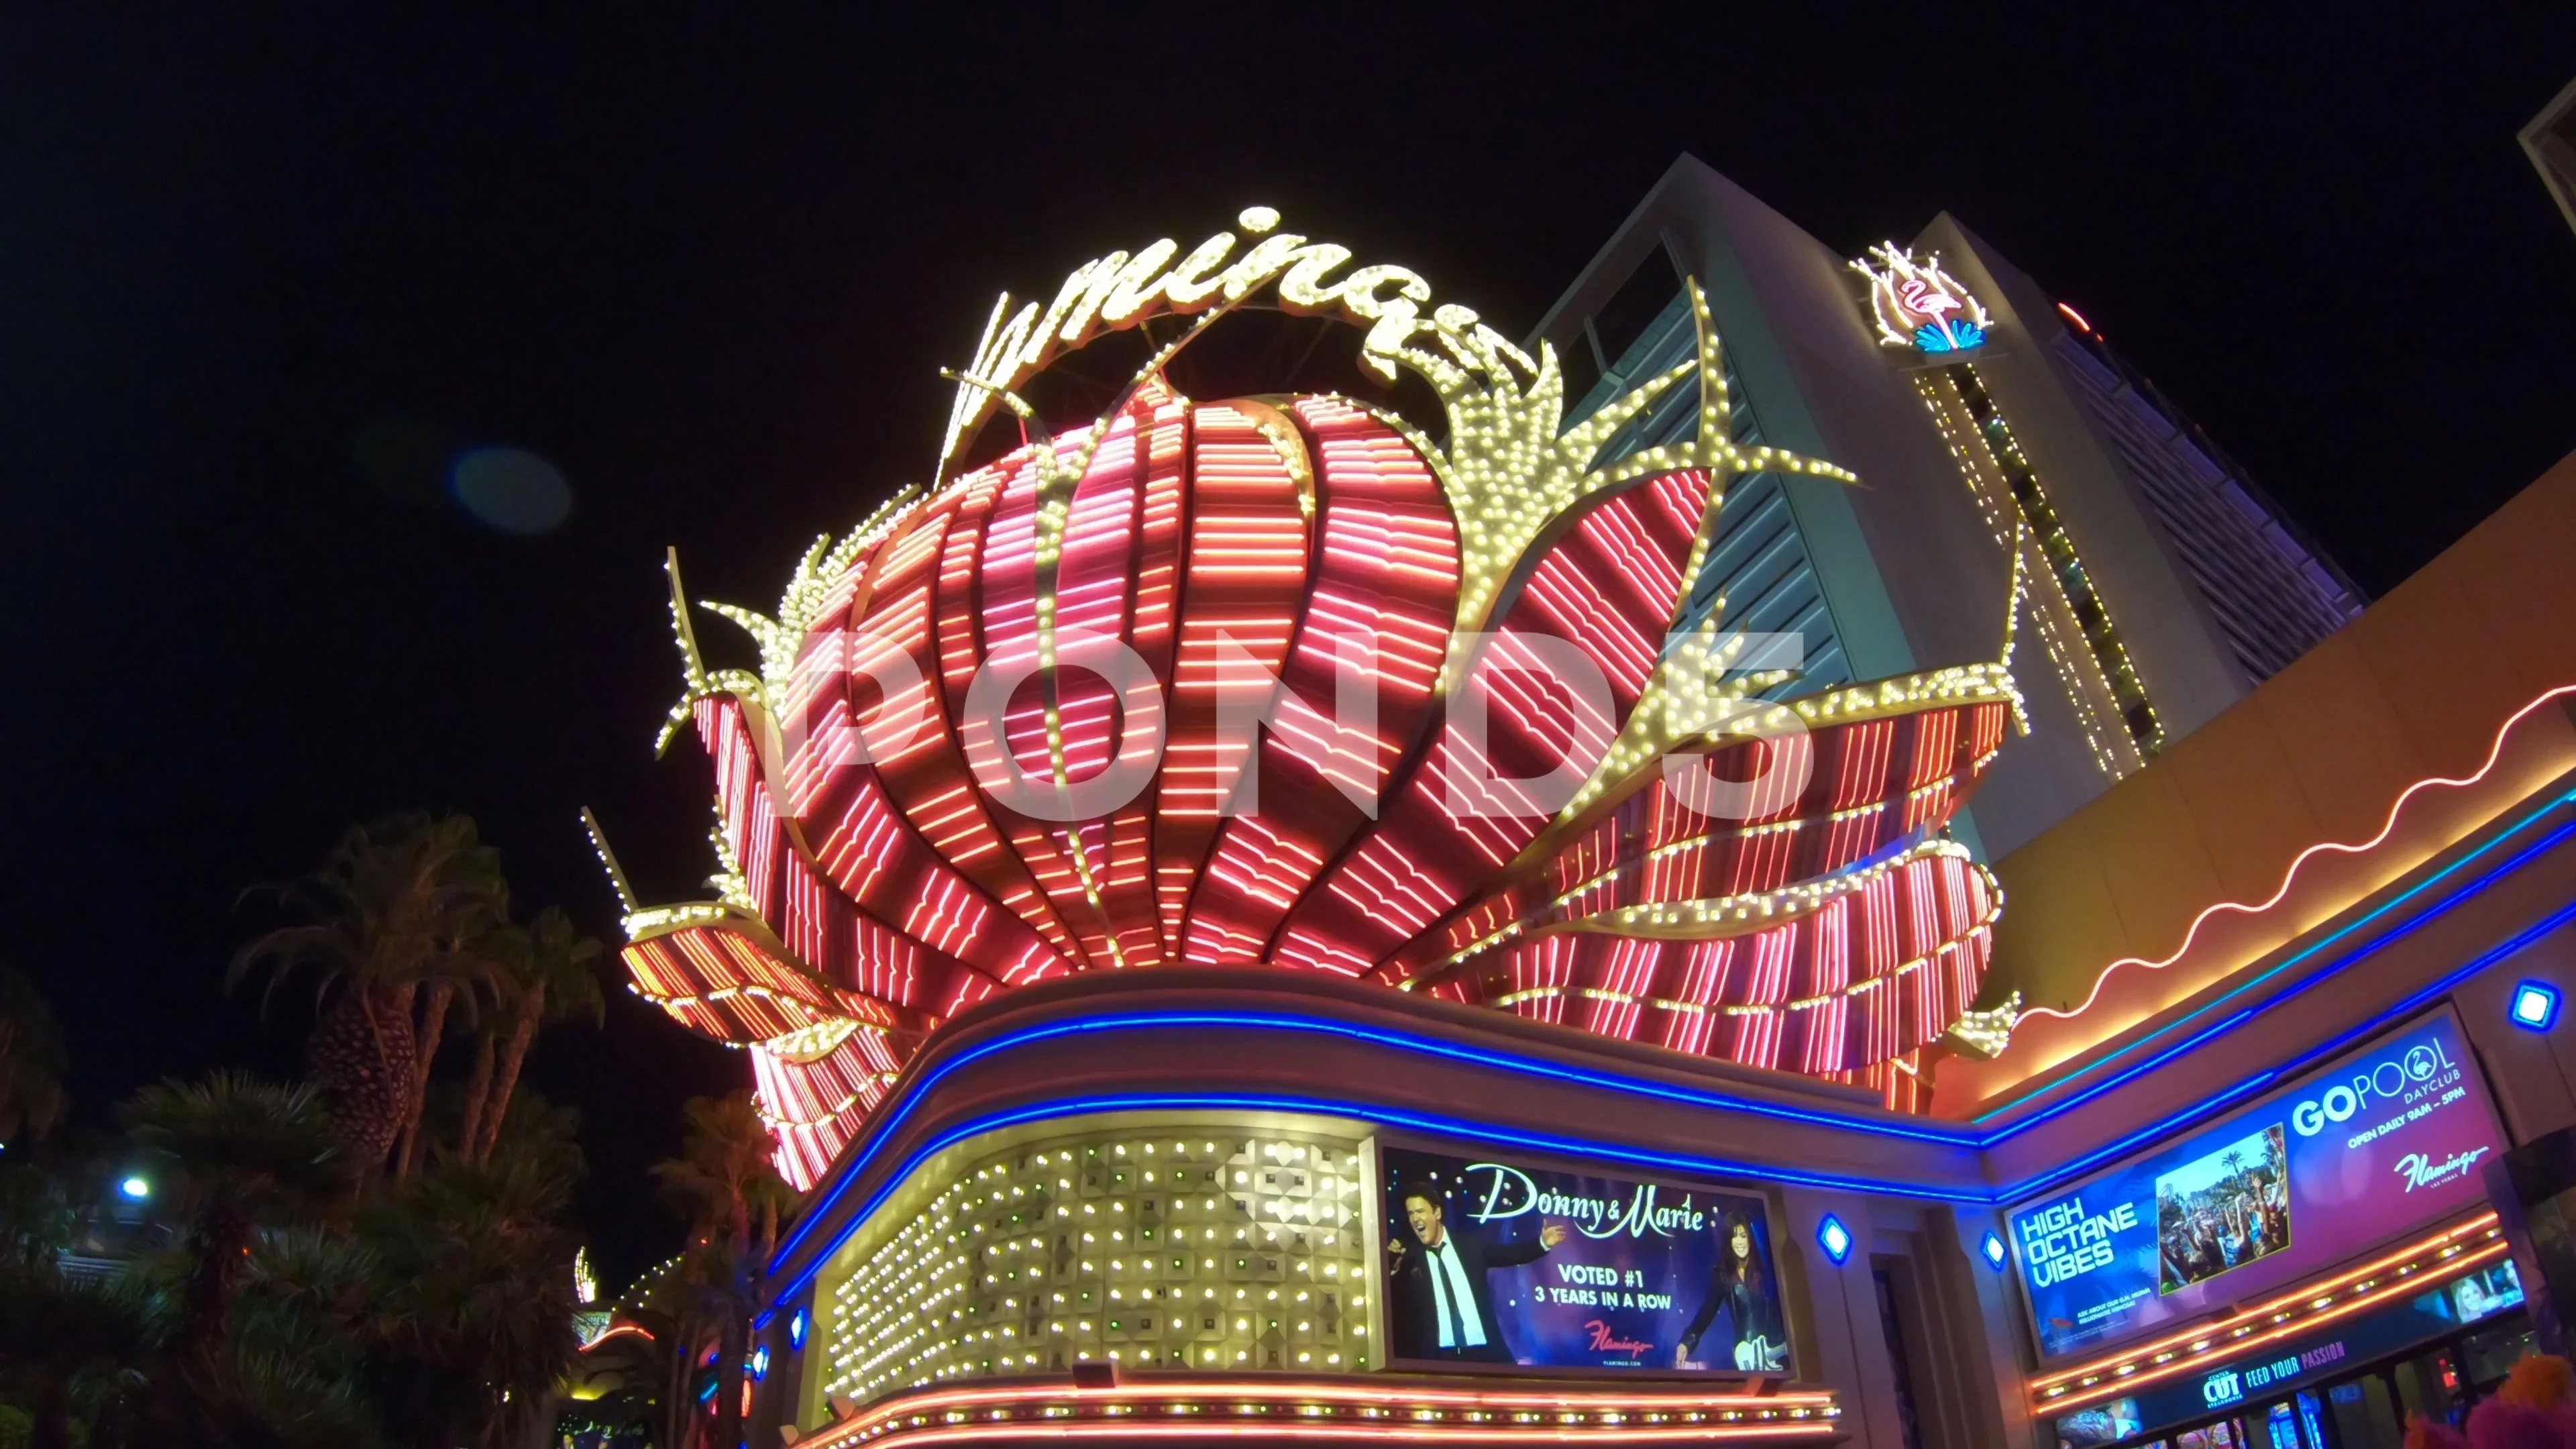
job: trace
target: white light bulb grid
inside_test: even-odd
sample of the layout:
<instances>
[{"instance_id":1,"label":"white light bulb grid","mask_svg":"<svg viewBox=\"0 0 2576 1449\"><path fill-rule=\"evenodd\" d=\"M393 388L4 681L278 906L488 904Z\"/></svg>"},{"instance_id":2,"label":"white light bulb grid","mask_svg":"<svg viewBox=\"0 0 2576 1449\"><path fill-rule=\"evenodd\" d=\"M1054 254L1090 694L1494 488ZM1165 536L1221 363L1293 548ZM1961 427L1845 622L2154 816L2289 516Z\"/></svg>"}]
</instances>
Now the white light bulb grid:
<instances>
[{"instance_id":1,"label":"white light bulb grid","mask_svg":"<svg viewBox=\"0 0 2576 1449\"><path fill-rule=\"evenodd\" d=\"M1368 1369L1365 1191L1357 1141L1308 1134L1153 1133L1130 1129L1031 1142L972 1161L925 1201L880 1210L907 1212L909 1221L858 1261L818 1282L825 1393L867 1402L889 1391L963 1378L1065 1372L1080 1362L1110 1362L1145 1368L1327 1372Z\"/></svg>"}]
</instances>

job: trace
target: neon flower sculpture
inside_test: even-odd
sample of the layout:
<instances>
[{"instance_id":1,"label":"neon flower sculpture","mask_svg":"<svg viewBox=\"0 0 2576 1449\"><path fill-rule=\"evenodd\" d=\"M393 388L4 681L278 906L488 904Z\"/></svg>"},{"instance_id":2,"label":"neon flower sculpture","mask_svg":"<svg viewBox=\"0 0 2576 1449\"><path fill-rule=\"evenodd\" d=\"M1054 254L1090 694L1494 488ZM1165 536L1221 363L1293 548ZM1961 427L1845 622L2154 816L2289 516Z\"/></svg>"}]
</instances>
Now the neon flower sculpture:
<instances>
[{"instance_id":1,"label":"neon flower sculpture","mask_svg":"<svg viewBox=\"0 0 2576 1449\"><path fill-rule=\"evenodd\" d=\"M1891 243L1882 243L1870 252L1882 264L1874 268L1867 259L1854 260L1850 266L1869 280L1872 311L1883 346L1910 346L1928 354L1962 352L1982 346L1992 321L1980 302L1940 265L1937 255L1920 261Z\"/></svg>"},{"instance_id":2,"label":"neon flower sculpture","mask_svg":"<svg viewBox=\"0 0 2576 1449\"><path fill-rule=\"evenodd\" d=\"M997 305L952 410L939 473L848 537L807 552L774 616L708 604L755 637L759 670L708 670L672 576L688 688L671 726L693 726L715 764L717 901L628 911L633 987L693 1030L748 1049L790 1180L817 1181L929 1034L984 999L1071 972L1181 965L1311 972L1507 1010L1564 1027L1909 1095L1919 1054L1963 1017L1987 963L2000 897L1991 877L1942 832L2020 717L2005 658L1788 698L1793 674L1752 668L1714 620L1674 633L1730 478L1763 470L1851 478L1829 464L1730 441L1717 337L1695 283L1696 356L1566 427L1564 381L1549 347L1532 357L1400 266L1346 267L1349 250L1293 235L1258 207L1229 232L1183 255L1171 241L1086 264L1046 307ZM1334 395L1193 401L1164 382L1165 364L1219 316L1249 301L1362 327L1362 365L1430 383L1449 425L1439 444L1391 413ZM1095 424L1053 437L1011 389L1072 347L1159 316L1195 317ZM1658 398L1697 388L1697 436L1620 455L1604 448ZM1027 441L992 464L945 475L994 408L1015 412Z\"/></svg>"}]
</instances>

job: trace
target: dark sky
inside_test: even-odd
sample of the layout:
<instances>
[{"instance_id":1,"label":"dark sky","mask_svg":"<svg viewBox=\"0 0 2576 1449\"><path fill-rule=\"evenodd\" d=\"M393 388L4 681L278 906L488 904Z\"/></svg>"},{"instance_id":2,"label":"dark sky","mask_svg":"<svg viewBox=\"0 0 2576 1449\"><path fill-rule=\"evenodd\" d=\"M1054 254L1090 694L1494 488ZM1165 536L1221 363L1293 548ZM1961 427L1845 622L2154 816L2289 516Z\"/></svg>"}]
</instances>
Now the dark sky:
<instances>
[{"instance_id":1,"label":"dark sky","mask_svg":"<svg viewBox=\"0 0 2576 1449\"><path fill-rule=\"evenodd\" d=\"M2372 592L2385 591L2576 444L2576 246L2513 135L2576 71L2576 9L2536 5L2411 33L2347 7L2141 8L2079 27L2051 15L1942 20L1927 8L1478 6L1473 20L1375 8L838 7L835 15L649 24L618 8L384 19L372 5L132 24L84 7L14 7L0 25L0 600L12 625L14 706L0 716L0 876L13 927L0 950L39 977L69 1024L83 1109L97 1122L141 1080L241 1060L289 1070L294 1046L219 993L222 962L251 928L236 893L309 866L347 822L394 807L469 810L503 848L517 895L613 933L615 907L574 821L595 806L647 898L687 898L706 871L707 772L692 747L657 765L648 746L680 680L664 617L661 549L679 544L694 593L770 608L795 554L927 470L946 402L937 366L963 363L995 290L1041 291L1086 257L1169 234L1189 243L1263 201L1299 228L1410 265L1511 333L1527 328L1679 151L1693 152L1847 252L1951 210L2089 317L2232 450ZM675 1247L641 1169L671 1148L678 1101L735 1084L745 1065L623 998L602 1033L558 1031L532 1069L540 1088L583 1109L595 1171L586 1210L613 1280ZM527 448L560 468L577 501L560 529L522 538L475 521L419 469L358 467L361 439Z\"/></svg>"}]
</instances>

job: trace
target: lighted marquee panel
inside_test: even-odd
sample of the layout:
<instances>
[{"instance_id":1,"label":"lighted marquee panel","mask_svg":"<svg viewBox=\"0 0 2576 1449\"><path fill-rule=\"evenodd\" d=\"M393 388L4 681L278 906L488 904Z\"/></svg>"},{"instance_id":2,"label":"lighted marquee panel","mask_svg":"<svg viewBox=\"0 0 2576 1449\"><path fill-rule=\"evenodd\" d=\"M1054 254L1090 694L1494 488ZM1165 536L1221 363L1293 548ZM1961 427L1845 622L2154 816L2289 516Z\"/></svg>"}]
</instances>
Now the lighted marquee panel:
<instances>
[{"instance_id":1,"label":"lighted marquee panel","mask_svg":"<svg viewBox=\"0 0 2576 1449\"><path fill-rule=\"evenodd\" d=\"M1702 293L1689 288L1696 355L1569 425L1554 354L1528 355L1412 273L1282 231L1264 209L1188 253L1168 242L1079 268L1047 307L998 305L953 410L937 485L802 559L774 617L711 604L759 644L759 671L708 669L672 579L688 687L670 729L693 728L715 764L719 901L629 912L634 986L690 1028L749 1050L790 1181L818 1182L930 1032L993 995L1066 974L1183 963L1319 972L1496 1008L1607 1036L1877 1088L1891 1105L1914 1106L1918 1057L1963 1020L1986 966L2001 894L1945 832L2019 719L2006 614L2001 657L1762 703L1792 675L1744 666L1717 616L1674 637L1732 478L1757 471L1851 477L1830 464L1731 440L1720 346ZM1212 318L1251 299L1363 328L1361 365L1429 383L1450 421L1438 444L1398 417L1339 396L1192 400L1162 378L1183 329L1096 423L1052 436L1009 388L1102 332L1170 315ZM1017 775L1066 800L1133 749L1124 732L1150 717L1164 738L1141 793L1093 809L1023 815L1001 785ZM1696 396L1696 435L1598 463L1622 428L1661 399ZM1019 412L1025 443L989 465L945 476L982 420L1000 406ZM1696 762L1716 779L1768 781L1740 808L1703 814L1663 773ZM1346 667L1376 686L1374 723L1345 730L1329 715ZM1608 685L1599 703L1545 684L1550 654L1570 650ZM1257 741L1222 731L1228 686L1271 706ZM1561 810L1519 788L1568 765L1581 787ZM975 687L996 673L1038 681L979 716ZM1129 656L1149 677L1117 696L1099 668ZM1479 695L1491 725L1480 737L1452 715Z\"/></svg>"},{"instance_id":2,"label":"lighted marquee panel","mask_svg":"<svg viewBox=\"0 0 2576 1449\"><path fill-rule=\"evenodd\" d=\"M2117 631L2047 493L1967 355L1983 348L1992 322L1980 301L1941 266L1938 257L1920 258L1887 242L1850 266L1868 281L1870 311L1883 346L1910 349L1937 363L1912 379L1998 542L2020 554L2037 582L2031 591L2032 616L2097 765L2115 780L2133 772L2163 748L2163 730Z\"/></svg>"},{"instance_id":3,"label":"lighted marquee panel","mask_svg":"<svg viewBox=\"0 0 2576 1449\"><path fill-rule=\"evenodd\" d=\"M1064 1373L1080 1363L1243 1372L1342 1373L1372 1366L1368 1295L1367 1148L1363 1139L1327 1132L1131 1126L1052 1136L976 1155L938 1177L918 1180L876 1213L872 1226L818 1278L814 1310L821 1332L820 1395L865 1403L901 1389L953 1380Z\"/></svg>"},{"instance_id":4,"label":"lighted marquee panel","mask_svg":"<svg viewBox=\"0 0 2576 1449\"><path fill-rule=\"evenodd\" d=\"M2483 1212L2331 1276L2312 1280L2213 1320L2207 1320L2133 1344L2082 1365L2032 1378L2028 1383L2034 1417L2044 1418L2197 1372L2326 1324L2418 1295L2429 1280L2507 1259L2511 1250L2495 1213Z\"/></svg>"},{"instance_id":5,"label":"lighted marquee panel","mask_svg":"<svg viewBox=\"0 0 2576 1449\"><path fill-rule=\"evenodd\" d=\"M947 1443L986 1437L1131 1444L1156 1440L1321 1441L1493 1444L1781 1443L1839 1440L1841 1410L1830 1394L1625 1385L1601 1388L1558 1385L1514 1392L1499 1381L1408 1377L1392 1384L1287 1378L1243 1382L1219 1375L1184 1375L1066 1391L1057 1385L936 1389L902 1396L797 1440L812 1449L878 1444Z\"/></svg>"}]
</instances>

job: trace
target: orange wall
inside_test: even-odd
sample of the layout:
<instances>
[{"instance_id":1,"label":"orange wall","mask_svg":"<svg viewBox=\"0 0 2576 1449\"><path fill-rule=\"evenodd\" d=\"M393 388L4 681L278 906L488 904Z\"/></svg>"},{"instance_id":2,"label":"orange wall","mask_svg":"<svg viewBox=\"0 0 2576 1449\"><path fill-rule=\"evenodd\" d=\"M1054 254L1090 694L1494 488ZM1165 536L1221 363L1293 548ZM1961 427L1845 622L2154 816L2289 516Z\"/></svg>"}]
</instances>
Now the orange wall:
<instances>
[{"instance_id":1,"label":"orange wall","mask_svg":"<svg viewBox=\"0 0 2576 1449\"><path fill-rule=\"evenodd\" d=\"M2299 853L2320 841L2363 843L2378 835L2405 788L2430 776L2465 777L2484 765L2505 721L2551 689L2576 684L2576 455L2570 455L2357 620L2120 784L1997 864L2006 899L1985 1004L2020 989L2026 1007L2076 1008L2104 981L2096 1003L2071 1020L2025 1016L2000 1059L1940 1063L1935 1110L1961 1113L2253 964L2458 841L2576 763L2576 694L2543 705L2511 730L2494 772L2474 787L2421 789L2405 802L2389 840L2364 854L2319 853L2299 867L2288 895L2269 912L2212 914L2172 966L2103 968L2127 956L2161 963L2182 947L2196 917L2219 902L2263 903L2276 893Z\"/></svg>"}]
</instances>

